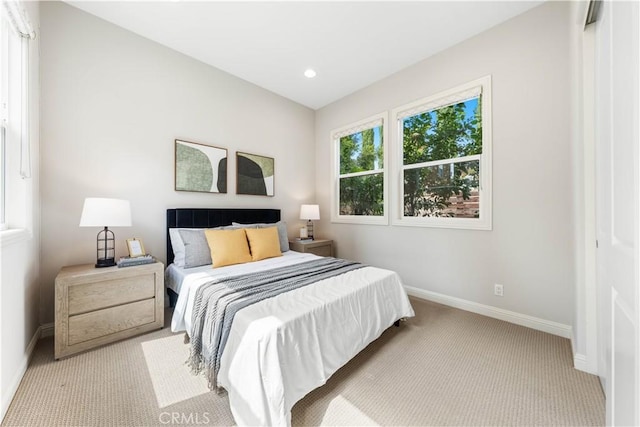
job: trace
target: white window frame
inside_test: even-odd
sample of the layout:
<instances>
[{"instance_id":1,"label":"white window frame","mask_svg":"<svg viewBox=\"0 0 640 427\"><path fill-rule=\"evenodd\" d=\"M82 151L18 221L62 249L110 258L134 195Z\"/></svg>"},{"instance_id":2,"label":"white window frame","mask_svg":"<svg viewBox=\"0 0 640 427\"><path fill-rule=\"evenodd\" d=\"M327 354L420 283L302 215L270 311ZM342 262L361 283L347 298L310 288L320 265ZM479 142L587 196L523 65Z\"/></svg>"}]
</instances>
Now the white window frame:
<instances>
[{"instance_id":1,"label":"white window frame","mask_svg":"<svg viewBox=\"0 0 640 427\"><path fill-rule=\"evenodd\" d=\"M30 133L32 125L30 118L32 112L29 107L30 86L34 84L30 70L31 55L34 51L31 46L31 42L36 36L26 11L29 5L23 1L7 2L3 1L0 7L0 20L4 21L0 27L3 33L0 39L3 44L1 48L3 65L1 83L3 87L0 103L5 130L2 179L4 201L3 205L4 221L0 226L0 248L32 238L33 213L30 207L33 195L33 184L31 178Z\"/></svg>"},{"instance_id":2,"label":"white window frame","mask_svg":"<svg viewBox=\"0 0 640 427\"><path fill-rule=\"evenodd\" d=\"M492 130L491 107L491 76L486 76L481 78L399 107L392 110L391 120L394 152L392 180L392 187L396 193L393 202L392 225L409 226L485 230L492 230ZM482 154L407 165L403 165L403 118L430 111L460 102L463 93L474 91L479 86L481 91L482 125ZM427 217L414 217L404 216L404 170L461 162L480 159L479 184L479 218Z\"/></svg>"},{"instance_id":3,"label":"white window frame","mask_svg":"<svg viewBox=\"0 0 640 427\"><path fill-rule=\"evenodd\" d=\"M331 223L337 223L365 224L376 225L389 225L389 201L388 203L389 175L388 171L390 163L388 145L388 113L384 112L369 117L342 127L332 130L330 134L330 138L332 146L331 201L332 199L331 214ZM369 171L345 174L340 174L340 138L347 135L376 127L376 123L382 123L383 167L381 168ZM339 192L341 178L347 178L356 176L360 176L383 173L383 210L384 214L379 216L369 215L340 215L340 207Z\"/></svg>"},{"instance_id":4,"label":"white window frame","mask_svg":"<svg viewBox=\"0 0 640 427\"><path fill-rule=\"evenodd\" d=\"M0 199L0 231L8 229L6 213L6 201L7 203L6 193L7 187L6 182L8 177L6 167L6 144L8 121L8 97L9 51L9 26L6 17L0 16L0 65L2 68L0 70ZM4 15L4 10L0 10L0 14Z\"/></svg>"}]
</instances>

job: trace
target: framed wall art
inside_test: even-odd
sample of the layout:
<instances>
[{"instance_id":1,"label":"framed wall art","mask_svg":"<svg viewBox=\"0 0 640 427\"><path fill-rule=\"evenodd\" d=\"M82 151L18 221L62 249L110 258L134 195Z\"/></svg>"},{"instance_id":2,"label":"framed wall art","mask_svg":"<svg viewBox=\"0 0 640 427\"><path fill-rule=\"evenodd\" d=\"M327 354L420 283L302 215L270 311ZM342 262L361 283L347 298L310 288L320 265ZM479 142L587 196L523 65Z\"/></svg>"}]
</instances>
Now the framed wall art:
<instances>
[{"instance_id":1,"label":"framed wall art","mask_svg":"<svg viewBox=\"0 0 640 427\"><path fill-rule=\"evenodd\" d=\"M274 196L274 158L240 152L236 152L237 178L237 194L252 195Z\"/></svg>"},{"instance_id":2,"label":"framed wall art","mask_svg":"<svg viewBox=\"0 0 640 427\"><path fill-rule=\"evenodd\" d=\"M213 193L227 193L227 149L196 143L179 140L175 140L175 191L181 191L204 192Z\"/></svg>"}]
</instances>

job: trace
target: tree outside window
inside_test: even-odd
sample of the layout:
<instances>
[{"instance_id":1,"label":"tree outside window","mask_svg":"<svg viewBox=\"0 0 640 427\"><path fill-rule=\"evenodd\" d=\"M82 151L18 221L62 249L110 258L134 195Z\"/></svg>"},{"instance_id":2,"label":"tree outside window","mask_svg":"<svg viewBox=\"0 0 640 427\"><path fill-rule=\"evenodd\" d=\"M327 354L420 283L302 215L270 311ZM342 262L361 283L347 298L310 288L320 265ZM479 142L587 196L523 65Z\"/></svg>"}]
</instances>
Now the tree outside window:
<instances>
[{"instance_id":1,"label":"tree outside window","mask_svg":"<svg viewBox=\"0 0 640 427\"><path fill-rule=\"evenodd\" d=\"M480 96L467 101L411 116L403 119L403 160L404 170L404 216L451 217L478 218L479 160L475 158L482 154L482 121Z\"/></svg>"},{"instance_id":2,"label":"tree outside window","mask_svg":"<svg viewBox=\"0 0 640 427\"><path fill-rule=\"evenodd\" d=\"M385 135L382 114L333 132L332 137L334 144L337 173L334 200L335 204L332 219L339 222L353 222L376 223L387 222L385 197L386 191L385 166Z\"/></svg>"},{"instance_id":3,"label":"tree outside window","mask_svg":"<svg viewBox=\"0 0 640 427\"><path fill-rule=\"evenodd\" d=\"M382 126L372 128L340 138L340 215L370 215L379 216L384 214L383 185L383 147L381 138Z\"/></svg>"},{"instance_id":4,"label":"tree outside window","mask_svg":"<svg viewBox=\"0 0 640 427\"><path fill-rule=\"evenodd\" d=\"M393 189L400 192L397 202L398 209L395 214L394 223L398 225L412 225L456 228L491 229L491 166L490 75L444 92L395 109L393 114L398 124L396 135L399 173Z\"/></svg>"}]
</instances>

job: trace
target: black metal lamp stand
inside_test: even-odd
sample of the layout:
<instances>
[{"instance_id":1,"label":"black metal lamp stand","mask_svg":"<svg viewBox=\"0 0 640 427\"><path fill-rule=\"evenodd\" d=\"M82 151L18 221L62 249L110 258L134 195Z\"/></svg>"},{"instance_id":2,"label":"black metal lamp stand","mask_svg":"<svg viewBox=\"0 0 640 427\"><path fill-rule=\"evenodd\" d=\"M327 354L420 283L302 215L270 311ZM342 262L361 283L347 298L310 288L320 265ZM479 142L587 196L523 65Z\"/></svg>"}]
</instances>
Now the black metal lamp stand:
<instances>
[{"instance_id":1,"label":"black metal lamp stand","mask_svg":"<svg viewBox=\"0 0 640 427\"><path fill-rule=\"evenodd\" d=\"M108 267L115 266L115 242L114 233L105 226L97 235L97 262L95 265L96 268Z\"/></svg>"},{"instance_id":2,"label":"black metal lamp stand","mask_svg":"<svg viewBox=\"0 0 640 427\"><path fill-rule=\"evenodd\" d=\"M307 230L308 238L311 238L309 239L314 240L313 223L311 220L308 220L307 225Z\"/></svg>"}]
</instances>

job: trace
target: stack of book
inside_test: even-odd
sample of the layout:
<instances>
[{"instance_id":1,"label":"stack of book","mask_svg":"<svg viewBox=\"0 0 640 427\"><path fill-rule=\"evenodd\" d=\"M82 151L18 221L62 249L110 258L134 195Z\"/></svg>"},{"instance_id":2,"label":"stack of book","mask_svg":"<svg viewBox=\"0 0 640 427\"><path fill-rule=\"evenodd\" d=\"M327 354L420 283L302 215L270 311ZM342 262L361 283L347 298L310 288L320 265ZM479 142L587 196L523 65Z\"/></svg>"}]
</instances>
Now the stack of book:
<instances>
[{"instance_id":1,"label":"stack of book","mask_svg":"<svg viewBox=\"0 0 640 427\"><path fill-rule=\"evenodd\" d=\"M152 263L156 262L155 258L151 255L143 255L145 256L131 257L121 257L117 264L118 268L132 266Z\"/></svg>"}]
</instances>

